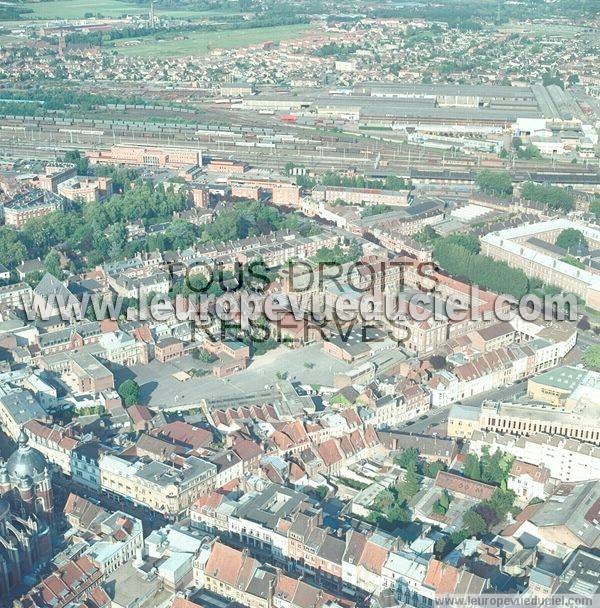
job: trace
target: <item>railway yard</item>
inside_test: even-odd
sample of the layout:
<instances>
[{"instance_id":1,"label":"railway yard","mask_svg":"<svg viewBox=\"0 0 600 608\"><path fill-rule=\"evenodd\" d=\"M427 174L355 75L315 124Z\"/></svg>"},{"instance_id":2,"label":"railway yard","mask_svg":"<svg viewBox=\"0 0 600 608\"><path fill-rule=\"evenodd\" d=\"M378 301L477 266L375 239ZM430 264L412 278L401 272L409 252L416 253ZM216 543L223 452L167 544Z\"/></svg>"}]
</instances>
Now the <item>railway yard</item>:
<instances>
[{"instance_id":1,"label":"railway yard","mask_svg":"<svg viewBox=\"0 0 600 608\"><path fill-rule=\"evenodd\" d=\"M178 146L198 148L207 156L245 161L259 166L266 171L280 171L290 162L317 171L355 169L363 173L375 175L393 174L408 178L428 174L452 181L472 181L475 172L479 167L510 168L516 180L531 179L531 174L538 174L543 179L567 184L600 183L597 160L575 165L565 162L529 161L505 162L488 154L462 154L453 150L434 149L408 142L397 136L393 139L384 131L371 131L367 134L342 132L299 125L283 125L273 116L256 114L249 118L246 113L237 113L230 124L225 124L221 110L203 112L202 119L212 120L210 124L194 121L194 115L188 116L185 123L147 121L147 116L156 116L154 111L142 108L129 110L131 117L122 119L70 118L55 116L28 118L9 116L0 117L0 139L1 153L6 160L14 159L47 160L62 156L67 149L106 149L115 144Z\"/></svg>"}]
</instances>

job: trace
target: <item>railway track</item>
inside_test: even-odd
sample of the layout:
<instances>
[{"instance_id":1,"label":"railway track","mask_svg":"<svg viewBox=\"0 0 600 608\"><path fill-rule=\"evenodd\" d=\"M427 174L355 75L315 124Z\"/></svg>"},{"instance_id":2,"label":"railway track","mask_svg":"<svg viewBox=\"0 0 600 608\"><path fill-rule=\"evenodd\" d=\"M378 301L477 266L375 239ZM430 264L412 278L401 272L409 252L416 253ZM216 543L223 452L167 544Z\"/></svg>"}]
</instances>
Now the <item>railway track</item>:
<instances>
[{"instance_id":1,"label":"railway track","mask_svg":"<svg viewBox=\"0 0 600 608\"><path fill-rule=\"evenodd\" d=\"M356 168L365 171L383 167L400 175L408 175L411 169L432 170L443 168L449 171L469 172L479 167L479 158L472 156L448 156L422 147L417 149L398 143L367 139L344 134L315 133L283 126L245 126L237 123L226 126L206 124L154 124L127 120L81 119L68 119L57 117L28 118L0 116L0 143L5 154L12 158L30 158L49 159L59 156L69 149L87 150L108 147L120 143L132 143L137 145L198 146L208 155L243 160L267 169L280 170L289 161L319 170ZM530 162L517 164L512 173L521 181L530 173L540 172L592 177L597 175L597 169L564 164L549 167L548 163Z\"/></svg>"}]
</instances>

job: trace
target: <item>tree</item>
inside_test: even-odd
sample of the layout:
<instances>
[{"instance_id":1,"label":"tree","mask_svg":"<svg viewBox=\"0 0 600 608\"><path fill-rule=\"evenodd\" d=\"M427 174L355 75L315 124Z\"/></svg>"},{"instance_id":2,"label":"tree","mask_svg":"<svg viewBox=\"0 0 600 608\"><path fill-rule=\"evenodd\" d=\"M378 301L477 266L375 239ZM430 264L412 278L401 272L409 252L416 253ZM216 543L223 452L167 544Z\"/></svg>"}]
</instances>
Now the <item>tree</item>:
<instances>
[{"instance_id":1,"label":"tree","mask_svg":"<svg viewBox=\"0 0 600 608\"><path fill-rule=\"evenodd\" d=\"M584 235L580 230L572 228L566 228L558 236L555 242L556 245L571 253L581 254L587 252L588 246Z\"/></svg>"},{"instance_id":2,"label":"tree","mask_svg":"<svg viewBox=\"0 0 600 608\"><path fill-rule=\"evenodd\" d=\"M362 246L357 241L353 241L345 251L338 243L333 248L321 247L312 259L315 263L334 264L342 264L358 260L362 255Z\"/></svg>"},{"instance_id":3,"label":"tree","mask_svg":"<svg viewBox=\"0 0 600 608\"><path fill-rule=\"evenodd\" d=\"M439 499L440 504L446 511L449 507L450 503L452 500L452 496L450 495L446 489L444 489Z\"/></svg>"},{"instance_id":4,"label":"tree","mask_svg":"<svg viewBox=\"0 0 600 608\"><path fill-rule=\"evenodd\" d=\"M435 230L435 229L428 225L427 225L417 233L413 237L417 242L425 244L430 244L439 238L439 234Z\"/></svg>"},{"instance_id":5,"label":"tree","mask_svg":"<svg viewBox=\"0 0 600 608\"><path fill-rule=\"evenodd\" d=\"M394 458L394 463L401 467L405 469L414 464L418 463L419 455L419 451L415 448L407 448Z\"/></svg>"},{"instance_id":6,"label":"tree","mask_svg":"<svg viewBox=\"0 0 600 608\"><path fill-rule=\"evenodd\" d=\"M530 143L526 146L518 149L517 152L517 157L521 159L529 160L534 159L538 159L542 158L540 150L534 145Z\"/></svg>"},{"instance_id":7,"label":"tree","mask_svg":"<svg viewBox=\"0 0 600 608\"><path fill-rule=\"evenodd\" d=\"M177 219L172 222L167 229L165 235L170 242L173 249L184 249L194 244L197 237L196 226L182 219Z\"/></svg>"},{"instance_id":8,"label":"tree","mask_svg":"<svg viewBox=\"0 0 600 608\"><path fill-rule=\"evenodd\" d=\"M485 169L477 173L475 181L477 186L485 193L498 196L509 196L513 192L512 181L512 177L508 171L496 171Z\"/></svg>"},{"instance_id":9,"label":"tree","mask_svg":"<svg viewBox=\"0 0 600 608\"><path fill-rule=\"evenodd\" d=\"M402 484L398 487L399 497L406 502L408 500L417 494L420 488L420 484L417 475L417 465L414 461L409 463Z\"/></svg>"},{"instance_id":10,"label":"tree","mask_svg":"<svg viewBox=\"0 0 600 608\"><path fill-rule=\"evenodd\" d=\"M400 190L405 189L409 186L404 179L393 175L390 175L385 178L384 188L390 190Z\"/></svg>"},{"instance_id":11,"label":"tree","mask_svg":"<svg viewBox=\"0 0 600 608\"><path fill-rule=\"evenodd\" d=\"M494 491L494 492L489 501L484 501L493 508L500 521L503 521L512 509L517 495L511 490L507 490L500 488Z\"/></svg>"},{"instance_id":12,"label":"tree","mask_svg":"<svg viewBox=\"0 0 600 608\"><path fill-rule=\"evenodd\" d=\"M453 234L445 238L445 242L455 244L460 246L465 249L472 254L478 254L481 248L480 243L478 237L472 234Z\"/></svg>"},{"instance_id":13,"label":"tree","mask_svg":"<svg viewBox=\"0 0 600 608\"><path fill-rule=\"evenodd\" d=\"M474 453L469 453L465 458L463 466L463 472L466 477L479 481L481 480L481 472L480 463L478 457Z\"/></svg>"},{"instance_id":14,"label":"tree","mask_svg":"<svg viewBox=\"0 0 600 608\"><path fill-rule=\"evenodd\" d=\"M449 551L451 547L451 543L450 539L446 536L442 536L435 541L434 546L434 552L438 557L442 557Z\"/></svg>"},{"instance_id":15,"label":"tree","mask_svg":"<svg viewBox=\"0 0 600 608\"><path fill-rule=\"evenodd\" d=\"M489 504L482 502L475 507L475 511L482 517L488 530L494 527L501 521L496 512L494 508Z\"/></svg>"},{"instance_id":16,"label":"tree","mask_svg":"<svg viewBox=\"0 0 600 608\"><path fill-rule=\"evenodd\" d=\"M594 345L587 348L582 357L582 361L586 368L595 371L600 372L600 345Z\"/></svg>"},{"instance_id":17,"label":"tree","mask_svg":"<svg viewBox=\"0 0 600 608\"><path fill-rule=\"evenodd\" d=\"M440 496L434 503L432 507L433 512L439 515L445 515L449 508L450 504L452 500L452 496L448 492L447 490L443 490L442 494Z\"/></svg>"},{"instance_id":18,"label":"tree","mask_svg":"<svg viewBox=\"0 0 600 608\"><path fill-rule=\"evenodd\" d=\"M487 531L486 523L482 516L473 509L469 509L465 514L463 518L463 524L465 532L470 536L477 536Z\"/></svg>"},{"instance_id":19,"label":"tree","mask_svg":"<svg viewBox=\"0 0 600 608\"><path fill-rule=\"evenodd\" d=\"M529 282L524 273L520 270L511 268L506 263L497 261L484 255L472 253L463 246L445 238L438 239L434 245L434 260L451 274L460 277L465 277L470 283L477 284L496 293L509 294L518 299L527 293Z\"/></svg>"},{"instance_id":20,"label":"tree","mask_svg":"<svg viewBox=\"0 0 600 608\"><path fill-rule=\"evenodd\" d=\"M23 261L27 254L27 249L25 245L22 241L17 232L3 225L0 229L0 263L10 269L12 269Z\"/></svg>"},{"instance_id":21,"label":"tree","mask_svg":"<svg viewBox=\"0 0 600 608\"><path fill-rule=\"evenodd\" d=\"M315 490L315 492L319 500L323 500L327 495L328 494L328 490L327 486L322 485L324 486L318 486Z\"/></svg>"},{"instance_id":22,"label":"tree","mask_svg":"<svg viewBox=\"0 0 600 608\"><path fill-rule=\"evenodd\" d=\"M424 466L424 470L423 472L425 476L432 478L436 478L438 472L447 470L447 466L440 460L428 463Z\"/></svg>"},{"instance_id":23,"label":"tree","mask_svg":"<svg viewBox=\"0 0 600 608\"><path fill-rule=\"evenodd\" d=\"M137 382L131 379L129 379L122 382L118 389L118 392L122 399L126 407L138 404L140 401L140 388Z\"/></svg>"},{"instance_id":24,"label":"tree","mask_svg":"<svg viewBox=\"0 0 600 608\"><path fill-rule=\"evenodd\" d=\"M587 316L582 316L582 317L577 324L577 329L585 331L587 331L591 329L591 325L589 321Z\"/></svg>"},{"instance_id":25,"label":"tree","mask_svg":"<svg viewBox=\"0 0 600 608\"><path fill-rule=\"evenodd\" d=\"M193 358L201 361L207 363L211 363L215 361L217 357L204 348L198 348L193 351Z\"/></svg>"},{"instance_id":26,"label":"tree","mask_svg":"<svg viewBox=\"0 0 600 608\"><path fill-rule=\"evenodd\" d=\"M370 205L363 208L361 212L361 217L368 217L382 214L392 210L391 206L379 204L377 205Z\"/></svg>"},{"instance_id":27,"label":"tree","mask_svg":"<svg viewBox=\"0 0 600 608\"><path fill-rule=\"evenodd\" d=\"M521 196L526 200L541 203L551 210L558 210L566 212L571 211L574 205L574 198L572 193L561 187L537 184L533 182L523 182L521 189Z\"/></svg>"},{"instance_id":28,"label":"tree","mask_svg":"<svg viewBox=\"0 0 600 608\"><path fill-rule=\"evenodd\" d=\"M88 171L89 165L88 159L84 156L82 156L80 150L68 150L65 154L64 158L64 162L72 163L76 165L77 175L86 175Z\"/></svg>"},{"instance_id":29,"label":"tree","mask_svg":"<svg viewBox=\"0 0 600 608\"><path fill-rule=\"evenodd\" d=\"M57 252L53 250L48 253L44 259L44 266L46 271L50 274L59 279L63 279L63 273L62 269L60 265L60 256Z\"/></svg>"}]
</instances>

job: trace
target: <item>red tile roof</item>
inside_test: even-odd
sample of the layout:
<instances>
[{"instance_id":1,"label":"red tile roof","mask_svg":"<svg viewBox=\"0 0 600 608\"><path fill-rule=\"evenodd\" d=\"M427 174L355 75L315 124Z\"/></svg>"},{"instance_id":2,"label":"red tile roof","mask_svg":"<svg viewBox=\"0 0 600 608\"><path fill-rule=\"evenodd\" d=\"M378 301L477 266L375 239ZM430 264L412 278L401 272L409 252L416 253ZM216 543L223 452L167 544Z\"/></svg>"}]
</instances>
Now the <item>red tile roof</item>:
<instances>
[{"instance_id":1,"label":"red tile roof","mask_svg":"<svg viewBox=\"0 0 600 608\"><path fill-rule=\"evenodd\" d=\"M436 559L431 559L429 563L426 575L423 581L424 585L435 590L437 596L449 594L454 592L458 581L459 575L458 569L453 566L444 563Z\"/></svg>"},{"instance_id":2,"label":"red tile roof","mask_svg":"<svg viewBox=\"0 0 600 608\"><path fill-rule=\"evenodd\" d=\"M330 439L318 446L317 450L321 458L326 466L331 466L336 463L340 461L342 458L335 439Z\"/></svg>"},{"instance_id":3,"label":"red tile roof","mask_svg":"<svg viewBox=\"0 0 600 608\"><path fill-rule=\"evenodd\" d=\"M435 480L435 485L454 493L466 496L479 500L486 500L490 498L496 489L496 487L455 474L443 471L439 471Z\"/></svg>"},{"instance_id":4,"label":"red tile roof","mask_svg":"<svg viewBox=\"0 0 600 608\"><path fill-rule=\"evenodd\" d=\"M515 460L512 465L509 475L517 477L527 475L533 480L540 483L546 483L550 477L550 471L546 467L530 464L519 460Z\"/></svg>"},{"instance_id":5,"label":"red tile roof","mask_svg":"<svg viewBox=\"0 0 600 608\"><path fill-rule=\"evenodd\" d=\"M205 429L197 427L183 421L175 421L154 429L151 434L155 436L166 438L194 449L208 446L213 440L213 436L211 432Z\"/></svg>"}]
</instances>

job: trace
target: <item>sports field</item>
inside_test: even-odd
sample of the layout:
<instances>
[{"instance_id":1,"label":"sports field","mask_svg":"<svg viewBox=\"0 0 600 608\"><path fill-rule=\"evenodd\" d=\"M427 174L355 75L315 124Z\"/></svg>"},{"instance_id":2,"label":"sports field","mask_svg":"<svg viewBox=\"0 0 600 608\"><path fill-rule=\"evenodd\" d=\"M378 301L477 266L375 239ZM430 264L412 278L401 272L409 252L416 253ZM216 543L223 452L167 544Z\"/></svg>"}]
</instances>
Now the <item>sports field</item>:
<instances>
[{"instance_id":1,"label":"sports field","mask_svg":"<svg viewBox=\"0 0 600 608\"><path fill-rule=\"evenodd\" d=\"M276 42L298 38L309 28L305 23L297 25L280 26L265 28L221 30L212 32L192 32L159 40L152 38L140 38L138 43L116 46L114 47L120 54L132 56L149 57L175 57L197 55L203 55L215 48L229 49L263 43L269 41ZM131 43L130 38L126 42Z\"/></svg>"}]
</instances>

